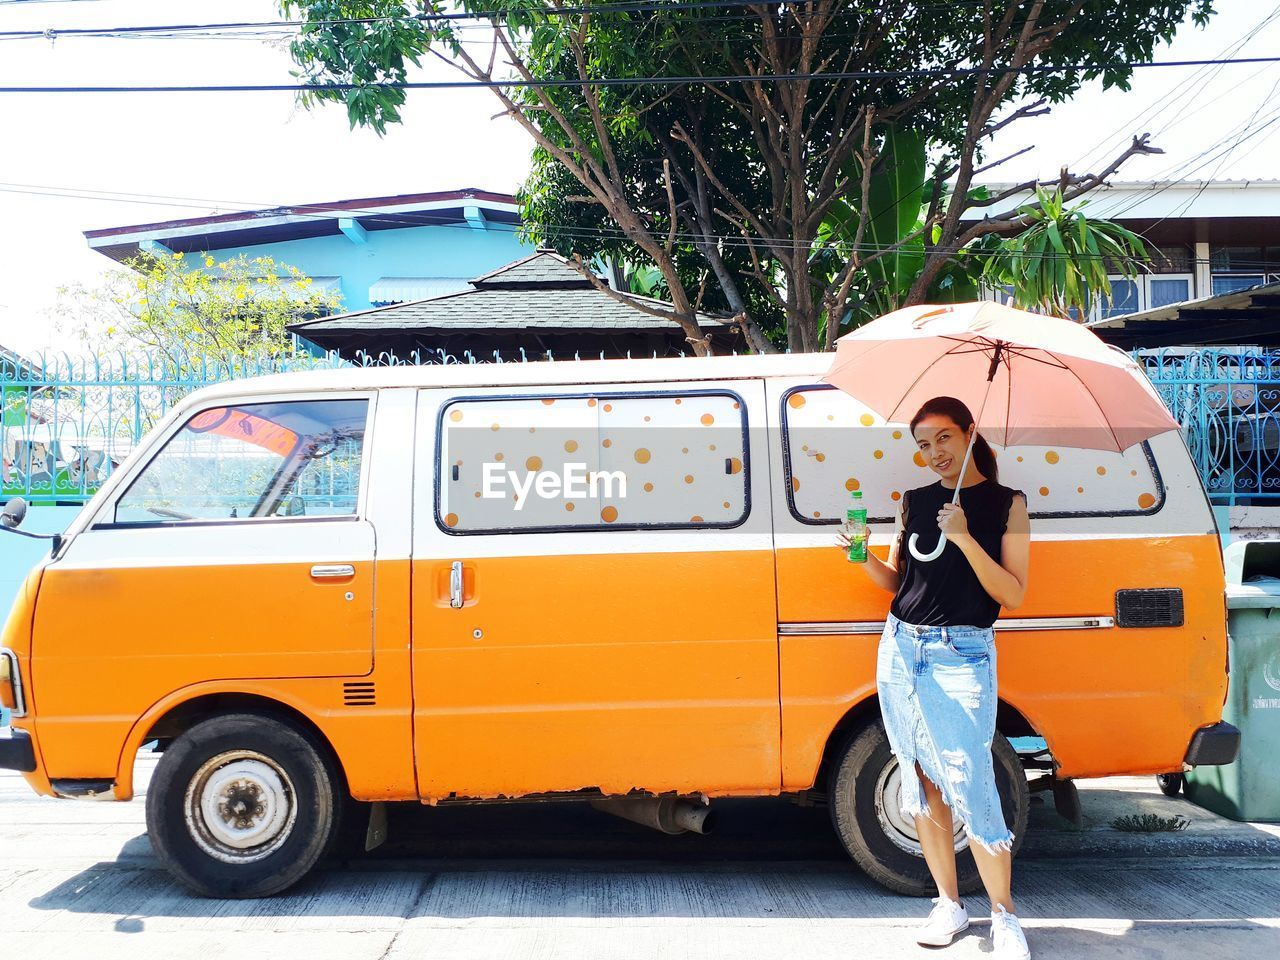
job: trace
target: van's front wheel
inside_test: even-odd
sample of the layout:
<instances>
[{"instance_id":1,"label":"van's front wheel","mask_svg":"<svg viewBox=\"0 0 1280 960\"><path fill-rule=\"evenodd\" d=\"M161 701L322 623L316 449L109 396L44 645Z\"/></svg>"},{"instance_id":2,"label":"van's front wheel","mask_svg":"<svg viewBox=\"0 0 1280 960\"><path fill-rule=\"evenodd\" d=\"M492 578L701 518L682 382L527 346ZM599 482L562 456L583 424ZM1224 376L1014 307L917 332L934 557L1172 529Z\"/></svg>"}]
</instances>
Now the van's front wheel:
<instances>
[{"instance_id":1,"label":"van's front wheel","mask_svg":"<svg viewBox=\"0 0 1280 960\"><path fill-rule=\"evenodd\" d=\"M898 802L899 766L890 748L882 722L876 719L851 737L836 760L829 788L829 806L834 828L850 855L869 877L891 890L913 896L930 896L936 891L923 856L913 820L902 814ZM996 781L1006 821L1014 835L1014 855L1020 846L1028 821L1030 801L1026 779L1016 753L1005 737L997 732L992 749ZM962 828L956 827L957 876L961 893L979 891L982 882Z\"/></svg>"},{"instance_id":2,"label":"van's front wheel","mask_svg":"<svg viewBox=\"0 0 1280 960\"><path fill-rule=\"evenodd\" d=\"M149 787L146 806L148 830L156 854L175 877L196 893L209 897L244 898L267 896L286 889L307 874L325 852L335 827L337 777L321 747L302 731L272 718L247 713L204 720L176 739L163 754Z\"/></svg>"}]
</instances>

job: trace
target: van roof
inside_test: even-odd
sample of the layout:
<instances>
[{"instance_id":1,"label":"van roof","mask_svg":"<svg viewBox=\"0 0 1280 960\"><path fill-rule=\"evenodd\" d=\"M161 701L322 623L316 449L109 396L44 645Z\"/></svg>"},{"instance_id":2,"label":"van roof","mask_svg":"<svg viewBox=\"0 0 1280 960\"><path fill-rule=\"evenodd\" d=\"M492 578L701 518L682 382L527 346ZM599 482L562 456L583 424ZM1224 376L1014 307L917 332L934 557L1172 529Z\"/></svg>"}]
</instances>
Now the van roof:
<instances>
[{"instance_id":1,"label":"van roof","mask_svg":"<svg viewBox=\"0 0 1280 960\"><path fill-rule=\"evenodd\" d=\"M405 387L442 388L635 383L639 382L761 378L775 376L810 376L816 379L826 372L833 359L833 354L789 354L648 359L564 360L495 363L408 365L389 367L357 367L294 372L230 381L208 387L189 398L201 400L250 394L302 391L359 390Z\"/></svg>"}]
</instances>

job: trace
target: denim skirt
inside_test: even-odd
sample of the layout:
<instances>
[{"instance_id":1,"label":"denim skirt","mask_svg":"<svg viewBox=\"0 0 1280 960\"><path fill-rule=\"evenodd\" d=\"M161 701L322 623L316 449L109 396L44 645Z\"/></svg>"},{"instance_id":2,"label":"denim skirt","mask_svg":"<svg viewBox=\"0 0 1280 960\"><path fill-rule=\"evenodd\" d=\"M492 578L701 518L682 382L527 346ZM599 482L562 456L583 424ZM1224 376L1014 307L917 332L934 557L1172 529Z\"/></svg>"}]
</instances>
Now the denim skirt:
<instances>
[{"instance_id":1,"label":"denim skirt","mask_svg":"<svg viewBox=\"0 0 1280 960\"><path fill-rule=\"evenodd\" d=\"M916 766L937 786L955 819L963 823L968 838L990 852L1011 850L1013 837L1007 826L995 782L992 752L997 705L995 636L991 627L961 626L922 626L905 623L890 613L880 640L877 662L877 685L883 718L892 751L901 766L901 809L909 817L928 815L923 789Z\"/></svg>"}]
</instances>

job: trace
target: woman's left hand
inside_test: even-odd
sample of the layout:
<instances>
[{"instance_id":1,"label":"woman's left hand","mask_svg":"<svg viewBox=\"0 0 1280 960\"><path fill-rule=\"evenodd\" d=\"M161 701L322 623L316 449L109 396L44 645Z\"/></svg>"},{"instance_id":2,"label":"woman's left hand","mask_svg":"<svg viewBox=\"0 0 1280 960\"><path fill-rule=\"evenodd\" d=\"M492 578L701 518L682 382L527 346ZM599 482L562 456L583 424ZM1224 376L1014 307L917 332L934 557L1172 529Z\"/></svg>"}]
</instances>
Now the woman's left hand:
<instances>
[{"instance_id":1,"label":"woman's left hand","mask_svg":"<svg viewBox=\"0 0 1280 960\"><path fill-rule=\"evenodd\" d=\"M956 504L947 503L943 505L938 515L938 524L941 531L953 542L963 539L969 535L966 517L963 508Z\"/></svg>"}]
</instances>

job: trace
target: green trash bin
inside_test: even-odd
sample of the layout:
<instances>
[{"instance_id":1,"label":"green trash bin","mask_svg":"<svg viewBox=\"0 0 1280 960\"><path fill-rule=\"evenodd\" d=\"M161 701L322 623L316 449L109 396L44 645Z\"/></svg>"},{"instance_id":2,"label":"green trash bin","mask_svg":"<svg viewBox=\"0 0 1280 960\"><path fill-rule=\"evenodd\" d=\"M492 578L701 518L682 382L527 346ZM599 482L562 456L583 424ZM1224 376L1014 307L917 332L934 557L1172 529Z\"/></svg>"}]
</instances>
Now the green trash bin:
<instances>
[{"instance_id":1,"label":"green trash bin","mask_svg":"<svg viewBox=\"0 0 1280 960\"><path fill-rule=\"evenodd\" d=\"M1230 764L1196 767L1185 775L1185 793L1188 799L1200 806L1235 820L1258 822L1280 822L1280 715L1280 541L1245 541L1230 544L1224 552L1229 645L1229 686L1222 719L1240 729L1239 756Z\"/></svg>"}]
</instances>

